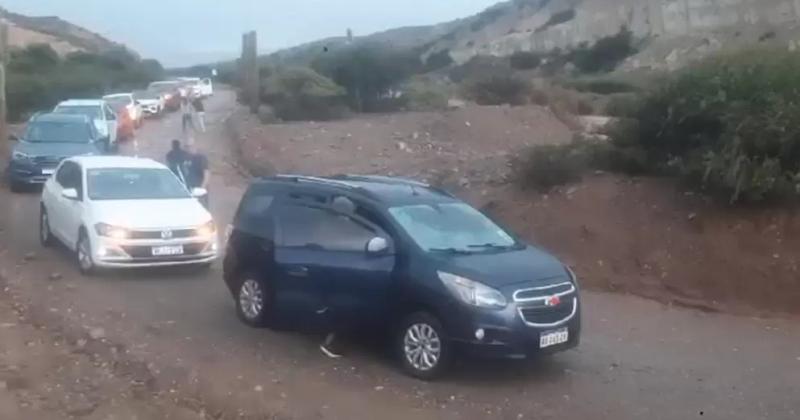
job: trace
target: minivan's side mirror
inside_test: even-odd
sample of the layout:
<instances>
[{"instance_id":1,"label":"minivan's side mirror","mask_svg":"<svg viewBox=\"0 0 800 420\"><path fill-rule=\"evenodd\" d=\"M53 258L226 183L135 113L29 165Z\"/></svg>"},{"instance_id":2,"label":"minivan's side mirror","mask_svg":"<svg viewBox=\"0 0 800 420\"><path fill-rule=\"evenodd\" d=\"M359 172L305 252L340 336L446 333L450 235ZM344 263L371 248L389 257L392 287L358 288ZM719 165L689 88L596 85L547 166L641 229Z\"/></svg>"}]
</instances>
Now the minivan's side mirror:
<instances>
[{"instance_id":1,"label":"minivan's side mirror","mask_svg":"<svg viewBox=\"0 0 800 420\"><path fill-rule=\"evenodd\" d=\"M61 195L65 198L71 200L77 200L79 199L77 189L73 188L66 188L68 189L63 189Z\"/></svg>"},{"instance_id":2,"label":"minivan's side mirror","mask_svg":"<svg viewBox=\"0 0 800 420\"><path fill-rule=\"evenodd\" d=\"M374 237L368 241L366 247L366 251L368 254L375 255L385 253L389 248L389 244L386 238L379 237Z\"/></svg>"}]
</instances>

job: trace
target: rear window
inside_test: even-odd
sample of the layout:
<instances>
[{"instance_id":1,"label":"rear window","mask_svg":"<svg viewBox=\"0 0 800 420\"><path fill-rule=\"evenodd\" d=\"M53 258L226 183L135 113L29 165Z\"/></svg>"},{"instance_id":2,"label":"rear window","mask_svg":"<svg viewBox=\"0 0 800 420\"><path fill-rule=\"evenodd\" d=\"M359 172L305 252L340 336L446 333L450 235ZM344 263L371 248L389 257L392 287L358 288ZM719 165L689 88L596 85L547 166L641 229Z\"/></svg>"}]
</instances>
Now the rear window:
<instances>
[{"instance_id":1,"label":"rear window","mask_svg":"<svg viewBox=\"0 0 800 420\"><path fill-rule=\"evenodd\" d=\"M108 97L104 98L107 103L113 108L116 109L121 106L125 106L129 105L134 101L128 96L120 96L118 97Z\"/></svg>"},{"instance_id":2,"label":"rear window","mask_svg":"<svg viewBox=\"0 0 800 420\"><path fill-rule=\"evenodd\" d=\"M55 112L64 114L83 115L87 116L93 119L102 119L102 111L100 105L93 105L91 106L60 106L55 109Z\"/></svg>"}]
</instances>

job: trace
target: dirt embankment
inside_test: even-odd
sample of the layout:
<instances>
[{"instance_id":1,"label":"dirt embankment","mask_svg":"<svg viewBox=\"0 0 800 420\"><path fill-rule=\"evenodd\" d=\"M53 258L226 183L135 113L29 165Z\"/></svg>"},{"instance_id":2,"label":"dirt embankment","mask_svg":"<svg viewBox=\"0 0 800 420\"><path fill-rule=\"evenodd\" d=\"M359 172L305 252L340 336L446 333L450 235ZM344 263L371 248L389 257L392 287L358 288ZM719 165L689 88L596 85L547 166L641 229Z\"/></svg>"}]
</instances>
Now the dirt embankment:
<instances>
[{"instance_id":1,"label":"dirt embankment","mask_svg":"<svg viewBox=\"0 0 800 420\"><path fill-rule=\"evenodd\" d=\"M654 179L630 179L600 173L547 195L522 192L510 182L509 158L530 145L569 141L572 134L549 110L539 107L472 107L443 113L412 113L365 117L336 122L263 125L245 112L236 113L229 122L248 167L288 173L334 174L339 173L374 173L409 176L445 186L493 214L528 239L551 250L577 268L585 287L637 294L669 303L676 303L704 309L748 313L800 313L800 214L787 210L735 210L718 206L701 197L685 192L670 182Z\"/></svg>"}]
</instances>

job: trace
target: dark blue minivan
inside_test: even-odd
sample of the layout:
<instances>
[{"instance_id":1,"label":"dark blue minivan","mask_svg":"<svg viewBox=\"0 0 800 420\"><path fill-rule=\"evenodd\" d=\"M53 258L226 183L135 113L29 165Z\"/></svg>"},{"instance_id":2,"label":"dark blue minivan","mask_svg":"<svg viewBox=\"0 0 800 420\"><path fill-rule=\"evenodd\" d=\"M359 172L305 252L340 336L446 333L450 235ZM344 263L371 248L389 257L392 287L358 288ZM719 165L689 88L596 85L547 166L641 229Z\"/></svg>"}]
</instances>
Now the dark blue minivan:
<instances>
[{"instance_id":1,"label":"dark blue minivan","mask_svg":"<svg viewBox=\"0 0 800 420\"><path fill-rule=\"evenodd\" d=\"M277 326L303 330L347 331L354 334L389 331L397 356L406 372L421 379L432 379L443 372L454 355L461 352L484 357L519 358L565 350L577 346L580 335L580 300L577 280L571 270L544 250L525 244L476 209L441 190L411 180L373 176L316 177L281 175L254 181L242 199L229 234L224 265L224 279L235 300L238 316L250 326Z\"/></svg>"},{"instance_id":2,"label":"dark blue minivan","mask_svg":"<svg viewBox=\"0 0 800 420\"><path fill-rule=\"evenodd\" d=\"M65 158L79 155L96 154L105 154L108 150L108 145L106 139L100 138L91 120L87 116L49 113L34 115L27 124L23 135L19 138L11 137L18 143L13 147L12 154L7 173L12 191L18 192L30 186L44 183L53 173L60 162Z\"/></svg>"}]
</instances>

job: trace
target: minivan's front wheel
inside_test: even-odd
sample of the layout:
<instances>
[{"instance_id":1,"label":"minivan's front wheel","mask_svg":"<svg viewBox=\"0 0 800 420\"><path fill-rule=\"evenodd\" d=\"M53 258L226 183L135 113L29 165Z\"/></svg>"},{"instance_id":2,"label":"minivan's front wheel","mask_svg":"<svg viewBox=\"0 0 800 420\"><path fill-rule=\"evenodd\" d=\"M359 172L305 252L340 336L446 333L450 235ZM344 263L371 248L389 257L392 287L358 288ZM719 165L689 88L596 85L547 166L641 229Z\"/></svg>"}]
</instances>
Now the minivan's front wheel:
<instances>
[{"instance_id":1,"label":"minivan's front wheel","mask_svg":"<svg viewBox=\"0 0 800 420\"><path fill-rule=\"evenodd\" d=\"M93 275L96 269L92 255L92 249L90 240L87 234L81 229L76 249L76 257L78 266L82 274L89 276Z\"/></svg>"},{"instance_id":2,"label":"minivan's front wheel","mask_svg":"<svg viewBox=\"0 0 800 420\"><path fill-rule=\"evenodd\" d=\"M237 294L236 301L237 314L242 321L250 326L259 328L267 325L271 299L265 282L254 275L249 274L242 276Z\"/></svg>"},{"instance_id":3,"label":"minivan's front wheel","mask_svg":"<svg viewBox=\"0 0 800 420\"><path fill-rule=\"evenodd\" d=\"M53 245L53 239L50 227L49 217L47 212L43 206L42 206L40 210L40 242L44 247L48 247Z\"/></svg>"},{"instance_id":4,"label":"minivan's front wheel","mask_svg":"<svg viewBox=\"0 0 800 420\"><path fill-rule=\"evenodd\" d=\"M451 356L451 344L447 339L441 324L434 316L424 312L419 312L409 316L404 320L398 333L397 342L397 349L403 369L411 376L425 380L432 380L439 376L448 368Z\"/></svg>"}]
</instances>

